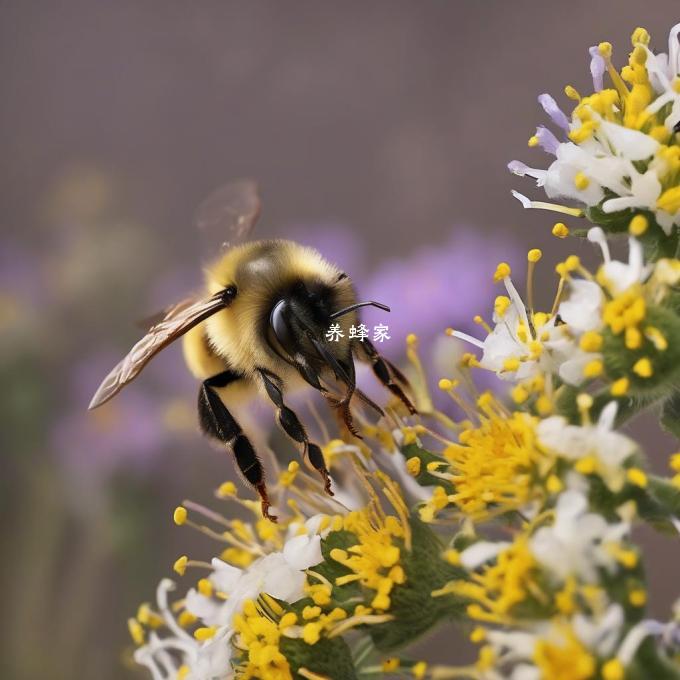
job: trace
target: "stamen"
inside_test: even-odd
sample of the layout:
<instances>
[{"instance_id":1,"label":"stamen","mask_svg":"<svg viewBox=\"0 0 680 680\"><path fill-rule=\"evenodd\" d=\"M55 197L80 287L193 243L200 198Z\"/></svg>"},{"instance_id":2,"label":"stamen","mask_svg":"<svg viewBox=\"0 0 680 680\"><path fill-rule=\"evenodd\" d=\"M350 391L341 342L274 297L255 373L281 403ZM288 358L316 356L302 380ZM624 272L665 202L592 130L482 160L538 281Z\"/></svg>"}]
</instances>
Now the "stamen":
<instances>
[{"instance_id":1,"label":"stamen","mask_svg":"<svg viewBox=\"0 0 680 680\"><path fill-rule=\"evenodd\" d=\"M549 202L533 201L516 190L512 190L511 193L522 205L526 209L542 209L560 213L576 217L583 217L583 210Z\"/></svg>"},{"instance_id":2,"label":"stamen","mask_svg":"<svg viewBox=\"0 0 680 680\"><path fill-rule=\"evenodd\" d=\"M474 345L482 350L484 347L484 343L476 338L461 331L456 331L452 329L447 329L447 335L454 337Z\"/></svg>"},{"instance_id":3,"label":"stamen","mask_svg":"<svg viewBox=\"0 0 680 680\"><path fill-rule=\"evenodd\" d=\"M490 326L480 315L476 315L473 320L474 322L475 323L483 327L487 332L491 334L492 330Z\"/></svg>"},{"instance_id":4,"label":"stamen","mask_svg":"<svg viewBox=\"0 0 680 680\"><path fill-rule=\"evenodd\" d=\"M566 276L561 275L559 281L555 298L551 309L550 316L554 317L561 302L564 290L566 280Z\"/></svg>"},{"instance_id":5,"label":"stamen","mask_svg":"<svg viewBox=\"0 0 680 680\"><path fill-rule=\"evenodd\" d=\"M527 285L527 299L529 311L529 319L533 319L534 313L533 279L534 272L536 263L541 260L542 254L541 249L533 249L528 252L527 258L528 260ZM535 336L535 330L531 329Z\"/></svg>"}]
</instances>

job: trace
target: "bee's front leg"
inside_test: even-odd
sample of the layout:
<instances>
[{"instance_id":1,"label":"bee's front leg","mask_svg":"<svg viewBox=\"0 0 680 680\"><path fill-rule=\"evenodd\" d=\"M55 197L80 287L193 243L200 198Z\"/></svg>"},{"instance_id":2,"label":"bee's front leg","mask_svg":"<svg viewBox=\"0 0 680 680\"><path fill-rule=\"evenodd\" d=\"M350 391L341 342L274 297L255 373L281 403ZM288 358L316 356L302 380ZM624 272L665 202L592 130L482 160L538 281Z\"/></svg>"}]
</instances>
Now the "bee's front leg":
<instances>
[{"instance_id":1,"label":"bee's front leg","mask_svg":"<svg viewBox=\"0 0 680 680\"><path fill-rule=\"evenodd\" d=\"M264 369L257 369L262 380L267 394L277 409L277 421L286 435L296 442L303 445L303 456L306 462L321 475L324 483L324 489L329 495L333 495L331 488L331 479L325 464L323 454L319 446L309 440L304 427L295 413L290 408L286 406L283 399L282 382L280 378L271 372Z\"/></svg>"},{"instance_id":2,"label":"bee's front leg","mask_svg":"<svg viewBox=\"0 0 680 680\"><path fill-rule=\"evenodd\" d=\"M239 469L243 476L257 491L261 499L263 516L275 523L277 518L269 513L270 503L265 482L263 467L250 441L243 432L240 426L223 403L215 388L224 387L244 377L240 374L227 370L204 381L199 392L198 404L199 420L202 431L209 436L230 447L234 455Z\"/></svg>"},{"instance_id":3,"label":"bee's front leg","mask_svg":"<svg viewBox=\"0 0 680 680\"><path fill-rule=\"evenodd\" d=\"M411 414L416 414L417 410L406 395L399 383L403 385L409 385L406 377L390 362L381 356L371 342L365 339L358 344L363 350L365 356L370 363L374 373L380 382L396 396L404 404Z\"/></svg>"}]
</instances>

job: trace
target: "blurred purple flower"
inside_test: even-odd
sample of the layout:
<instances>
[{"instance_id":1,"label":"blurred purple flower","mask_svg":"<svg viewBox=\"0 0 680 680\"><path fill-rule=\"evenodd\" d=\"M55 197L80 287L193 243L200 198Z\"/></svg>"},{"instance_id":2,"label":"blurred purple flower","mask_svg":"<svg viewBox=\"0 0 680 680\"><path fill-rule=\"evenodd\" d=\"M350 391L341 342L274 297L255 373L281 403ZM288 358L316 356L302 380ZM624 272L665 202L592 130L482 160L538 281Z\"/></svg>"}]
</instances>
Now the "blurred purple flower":
<instances>
[{"instance_id":1,"label":"blurred purple flower","mask_svg":"<svg viewBox=\"0 0 680 680\"><path fill-rule=\"evenodd\" d=\"M379 323L388 325L391 339L380 344L381 351L392 356L401 355L404 350L406 336L412 332L416 333L424 346L448 327L471 329L473 317L489 309L494 296L492 275L498 260L514 260L514 248L501 237L488 235L469 228L457 228L448 240L440 246L426 246L406 257L392 259L381 266L361 287L361 298L381 301L391 307L390 315L375 308L364 309L363 321L370 328Z\"/></svg>"},{"instance_id":2,"label":"blurred purple flower","mask_svg":"<svg viewBox=\"0 0 680 680\"><path fill-rule=\"evenodd\" d=\"M93 411L87 411L87 404L98 384L120 358L112 354L102 353L80 362L74 366L71 374L72 382L66 397L67 409L56 418L51 434L52 445L58 457L77 480L85 482L103 482L117 471L124 468L141 473L148 472L165 449L177 443L179 433L195 431L188 401L178 404L140 385L136 385L117 398Z\"/></svg>"}]
</instances>

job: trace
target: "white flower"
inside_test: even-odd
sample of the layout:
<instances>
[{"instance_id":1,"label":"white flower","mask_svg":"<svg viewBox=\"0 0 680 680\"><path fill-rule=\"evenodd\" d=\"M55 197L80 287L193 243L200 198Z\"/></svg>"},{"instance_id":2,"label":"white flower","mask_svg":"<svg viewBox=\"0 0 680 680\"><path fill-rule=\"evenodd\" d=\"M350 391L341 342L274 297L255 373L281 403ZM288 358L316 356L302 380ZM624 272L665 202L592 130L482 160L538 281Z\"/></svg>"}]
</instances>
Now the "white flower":
<instances>
[{"instance_id":1,"label":"white flower","mask_svg":"<svg viewBox=\"0 0 680 680\"><path fill-rule=\"evenodd\" d=\"M625 471L622 464L638 449L635 442L624 435L613 430L618 406L616 402L610 402L602 411L597 423L593 425L572 425L562 416L554 416L541 420L536 429L538 441L545 448L553 453L569 460L576 461L589 456L595 457L599 464L599 472L611 490L616 491L620 490L625 482Z\"/></svg>"},{"instance_id":2,"label":"white flower","mask_svg":"<svg viewBox=\"0 0 680 680\"><path fill-rule=\"evenodd\" d=\"M608 244L603 230L599 227L593 227L588 232L588 239L600 246L604 262L601 269L607 287L610 293L615 296L622 294L632 286L645 281L652 270L652 266L644 264L643 248L639 241L633 237L629 238L629 256L628 263L617 261L611 259Z\"/></svg>"},{"instance_id":3,"label":"white flower","mask_svg":"<svg viewBox=\"0 0 680 680\"><path fill-rule=\"evenodd\" d=\"M527 309L509 276L504 276L503 281L509 297L497 299L493 317L494 326L483 341L459 331L453 331L453 336L475 345L483 350L479 365L483 368L493 371L504 380L520 381L531 377L541 372L554 372L561 357L557 357L550 352L552 347L568 349L561 341L569 341L564 328L556 326L556 316L534 314L531 324Z\"/></svg>"},{"instance_id":4,"label":"white flower","mask_svg":"<svg viewBox=\"0 0 680 680\"><path fill-rule=\"evenodd\" d=\"M598 570L604 568L612 572L616 567L616 560L607 549L607 543L618 543L628 532L630 527L625 523L609 524L601 515L588 512L588 499L580 492L570 490L562 493L558 500L555 513L555 520L552 526L541 527L530 539L530 548L537 561L553 576L563 583L571 574L588 583L596 583L599 577Z\"/></svg>"},{"instance_id":5,"label":"white flower","mask_svg":"<svg viewBox=\"0 0 680 680\"><path fill-rule=\"evenodd\" d=\"M168 605L168 593L175 589L175 585L170 579L162 579L157 590L157 600L158 608L170 635L161 638L156 632L151 633L147 642L135 650L134 657L136 662L148 668L154 680L176 680L181 666L188 668L188 674L184 676L187 680L231 680L234 676L230 669L231 649L230 639L232 634L228 627L219 628L213 637L203 642L198 641L177 623Z\"/></svg>"},{"instance_id":6,"label":"white flower","mask_svg":"<svg viewBox=\"0 0 680 680\"><path fill-rule=\"evenodd\" d=\"M322 561L320 542L323 535L318 533L324 519L324 515L315 515L303 524L294 523L289 527L288 536L281 552L274 552L258 558L246 568L235 567L217 558L212 559L213 571L209 579L217 591L226 595L226 600L222 601L203 595L193 588L188 591L186 598L186 609L201 619L208 625L229 626L234 615L240 612L246 600L255 599L262 593L266 593L278 599L293 602L304 596L305 570Z\"/></svg>"}]
</instances>

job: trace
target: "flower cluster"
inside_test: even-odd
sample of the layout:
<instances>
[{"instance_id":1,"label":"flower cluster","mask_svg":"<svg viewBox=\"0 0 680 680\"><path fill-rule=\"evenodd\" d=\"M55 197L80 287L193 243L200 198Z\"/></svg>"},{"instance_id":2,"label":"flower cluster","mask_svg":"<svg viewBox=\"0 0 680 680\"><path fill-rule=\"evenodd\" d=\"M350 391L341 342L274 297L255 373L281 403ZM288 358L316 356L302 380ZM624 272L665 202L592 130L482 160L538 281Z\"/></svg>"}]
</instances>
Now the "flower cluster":
<instances>
[{"instance_id":1,"label":"flower cluster","mask_svg":"<svg viewBox=\"0 0 680 680\"><path fill-rule=\"evenodd\" d=\"M179 599L168 599L177 586L167 578L159 584L155 605L143 604L129 623L137 662L147 667L156 680L227 680L232 678L344 680L384 676L439 680L605 680L680 679L680 604L662 622L647 616L646 557L635 543L633 529L644 522L676 536L680 531L680 452L669 457L670 477L653 475L641 447L619 426L645 409L659 407L662 425L680 439L680 262L674 247L680 212L680 162L675 128L680 120L680 28L675 27L668 55L653 55L646 31L636 29L629 64L619 74L611 64L611 47L604 43L591 50L595 94L583 98L571 87L566 93L578 102L570 120L546 94L539 100L565 134L564 142L542 127L531 141L557 156L547 172L512 163L512 170L536 177L550 195L577 200L583 207L558 209L596 223L582 233L599 251L599 266L588 269L574 253L556 264L555 296L548 309L536 309L533 285L542 251L528 251L526 295L519 294L508 263L500 262L492 278L504 291L492 302L492 318L474 317L482 338L449 328L445 333L461 350L438 386L450 399L450 410L437 410L428 388L415 334L407 338L411 395L419 410L416 416L405 415L399 403L388 403L385 418L372 422L358 407L354 416L363 439L329 439L323 449L335 480L336 498L326 497L318 479L291 462L271 490L283 521L276 525L259 516L259 504L240 497L232 482L223 483L215 495L241 512L224 514L187 500L174 511L175 524L190 526L215 540L220 548L209 562L179 556L173 568L181 576L200 573ZM412 641L453 619L479 648L475 663L438 665L413 656ZM624 224L629 233L627 261L612 259L608 238ZM497 394L476 388L482 370L496 374L504 387ZM560 239L570 233L562 222L553 231ZM605 71L614 88L602 89Z\"/></svg>"},{"instance_id":2,"label":"flower cluster","mask_svg":"<svg viewBox=\"0 0 680 680\"><path fill-rule=\"evenodd\" d=\"M538 147L555 158L547 169L532 168L519 161L510 162L509 168L516 175L533 177L551 199L564 199L577 207L533 202L521 194L513 192L525 207L547 208L573 215L584 214L593 222L612 232L629 231L637 237L649 232L667 239L675 236L676 227L680 225L680 188L678 184L680 168L680 23L671 29L667 53L655 54L650 48L650 35L645 29L637 28L631 36L632 50L626 65L618 72L612 62L613 52L611 44L604 42L590 48L593 92L583 97L571 84L565 88L565 95L575 103L571 115L566 114L550 94L539 95L539 102L550 119L556 133L541 125L529 140L529 147Z\"/></svg>"}]
</instances>

